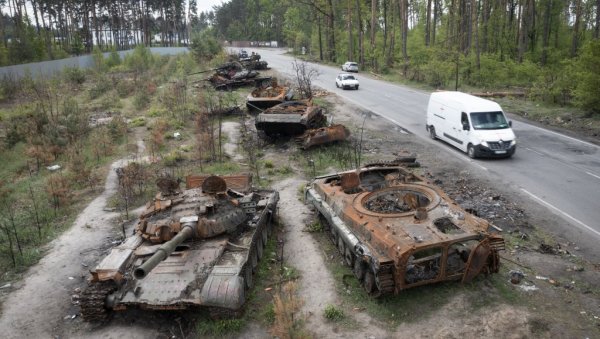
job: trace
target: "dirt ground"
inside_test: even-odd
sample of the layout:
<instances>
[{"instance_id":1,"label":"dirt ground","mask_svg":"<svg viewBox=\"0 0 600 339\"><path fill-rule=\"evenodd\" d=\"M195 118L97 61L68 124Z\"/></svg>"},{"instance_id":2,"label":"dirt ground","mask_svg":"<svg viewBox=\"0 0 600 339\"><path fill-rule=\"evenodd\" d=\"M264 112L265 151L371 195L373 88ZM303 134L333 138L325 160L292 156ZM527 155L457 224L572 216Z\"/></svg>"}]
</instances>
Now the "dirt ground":
<instances>
[{"instance_id":1,"label":"dirt ground","mask_svg":"<svg viewBox=\"0 0 600 339\"><path fill-rule=\"evenodd\" d=\"M304 330L314 338L450 338L493 337L503 338L554 337L600 338L599 265L589 262L570 239L540 232L539 226L558 221L549 220L542 209L512 195L483 176L471 173L465 163L459 160L441 157L438 148L394 128L391 134L389 123L383 119L372 115L365 118L364 145L366 161L393 159L396 152L403 150L417 153L422 166L418 171L432 180L464 207L477 209L481 215L503 229L508 239L508 250L502 254L504 269L500 272L508 279L508 271L515 269L527 273L526 286L535 286L537 290L525 291L522 285L505 285L515 294L527 302L513 303L498 302L473 312L467 297L461 293L454 295L438 309L416 320L391 326L364 309L348 303L340 293L341 283L327 267L331 259L320 245L323 234L305 232L306 226L315 220L314 213L299 201L299 187L305 185L308 177L297 164L291 162L293 173L273 182L272 186L280 192L278 213L283 226L284 245L283 252L285 263L299 270L298 295L303 302L299 315L304 321ZM84 286L89 268L96 264L121 237L116 226L118 214L104 210L107 199L116 192L116 171L110 170L104 190L78 217L70 229L50 244L45 258L29 270L22 280L3 290L0 327L7 338L82 338L181 338L191 331L185 314L167 314L135 311L119 313L106 325L93 327L82 321L78 315L79 310L72 298ZM359 111L330 94L326 99L335 105L330 111L337 123L345 123L355 135L364 117ZM243 156L237 151L238 122L226 122L223 127L229 138L225 150L234 161L243 162ZM280 146L266 146L264 158L279 164L290 164L288 149L293 152L296 146L290 141L283 151ZM345 311L347 318L343 323L328 322L322 315L326 305L334 305ZM269 329L250 323L237 337L242 338L269 338ZM482 279L477 287L493 293L498 293ZM120 166L126 159L112 163L112 168ZM142 151L143 142L137 144Z\"/></svg>"}]
</instances>

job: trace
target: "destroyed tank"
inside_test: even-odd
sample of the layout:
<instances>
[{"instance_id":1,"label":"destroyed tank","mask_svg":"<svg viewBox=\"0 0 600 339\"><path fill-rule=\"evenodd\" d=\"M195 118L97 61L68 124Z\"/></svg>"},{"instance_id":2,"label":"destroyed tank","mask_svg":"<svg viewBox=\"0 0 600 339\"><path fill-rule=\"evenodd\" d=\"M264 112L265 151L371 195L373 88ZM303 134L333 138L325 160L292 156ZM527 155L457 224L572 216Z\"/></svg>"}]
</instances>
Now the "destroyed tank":
<instances>
[{"instance_id":1,"label":"destroyed tank","mask_svg":"<svg viewBox=\"0 0 600 339\"><path fill-rule=\"evenodd\" d=\"M351 267L355 276L369 294L376 297L397 293L408 288L450 280L468 282L481 273L497 273L499 268L499 251L504 249L504 241L489 222L465 211L438 188L396 161L392 163L380 163L354 170L315 178L305 189L305 200L315 207L326 230L343 257L344 262ZM414 161L414 157L404 157L405 161Z\"/></svg>"},{"instance_id":2,"label":"destroyed tank","mask_svg":"<svg viewBox=\"0 0 600 339\"><path fill-rule=\"evenodd\" d=\"M216 90L227 90L243 86L261 86L270 83L271 79L270 77L258 77L259 73L252 69L245 67L240 62L232 61L221 65L214 69L214 73L207 79L213 86Z\"/></svg>"},{"instance_id":3,"label":"destroyed tank","mask_svg":"<svg viewBox=\"0 0 600 339\"><path fill-rule=\"evenodd\" d=\"M286 86L278 85L277 80L273 78L268 86L261 86L256 88L249 94L248 94L246 103L247 107L250 112L261 112L269 108L290 100L293 98L294 93L292 89Z\"/></svg>"},{"instance_id":4,"label":"destroyed tank","mask_svg":"<svg viewBox=\"0 0 600 339\"><path fill-rule=\"evenodd\" d=\"M245 300L246 291L253 285L253 276L272 228L272 221L278 200L278 193L272 190L250 190L250 176L196 176L187 178L187 189L179 190L179 182L164 180L158 182L162 191L146 207L135 227L134 233L117 246L92 270L87 286L80 298L81 314L85 321L104 321L112 311L120 311L133 307L155 310L177 310L206 306L214 317L227 317L239 315Z\"/></svg>"},{"instance_id":5,"label":"destroyed tank","mask_svg":"<svg viewBox=\"0 0 600 339\"><path fill-rule=\"evenodd\" d=\"M265 134L270 135L280 134L283 135L298 135L303 133L308 129L317 128L323 126L326 122L326 118L323 112L323 108L317 105L313 105L311 101L287 101L269 108L258 114L255 120L255 125L258 130L262 130Z\"/></svg>"}]
</instances>

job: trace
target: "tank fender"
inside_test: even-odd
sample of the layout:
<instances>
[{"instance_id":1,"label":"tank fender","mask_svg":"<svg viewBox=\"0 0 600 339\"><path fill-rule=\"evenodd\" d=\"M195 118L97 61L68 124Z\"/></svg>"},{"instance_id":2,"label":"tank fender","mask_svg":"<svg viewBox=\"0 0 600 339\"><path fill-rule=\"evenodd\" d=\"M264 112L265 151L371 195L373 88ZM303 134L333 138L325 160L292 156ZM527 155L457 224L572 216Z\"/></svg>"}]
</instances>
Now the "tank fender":
<instances>
[{"instance_id":1,"label":"tank fender","mask_svg":"<svg viewBox=\"0 0 600 339\"><path fill-rule=\"evenodd\" d=\"M235 310L240 309L244 303L245 299L244 284L243 278L239 276L239 267L214 267L211 273L208 277L203 286L200 296L203 305L215 307L220 307Z\"/></svg>"},{"instance_id":2,"label":"tank fender","mask_svg":"<svg viewBox=\"0 0 600 339\"><path fill-rule=\"evenodd\" d=\"M331 226L338 230L339 235L350 248L355 249L360 240L356 237L350 229L336 214L329 204L323 200L313 188L308 188L306 191L306 201L311 202L327 220Z\"/></svg>"}]
</instances>

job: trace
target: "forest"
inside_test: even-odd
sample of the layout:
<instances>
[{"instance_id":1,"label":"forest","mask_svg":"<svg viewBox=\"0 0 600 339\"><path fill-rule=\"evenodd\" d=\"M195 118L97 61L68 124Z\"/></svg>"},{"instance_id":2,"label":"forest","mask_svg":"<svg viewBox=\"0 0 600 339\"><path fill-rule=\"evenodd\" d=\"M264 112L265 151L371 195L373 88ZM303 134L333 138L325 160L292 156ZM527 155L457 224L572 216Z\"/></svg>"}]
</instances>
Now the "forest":
<instances>
[{"instance_id":1,"label":"forest","mask_svg":"<svg viewBox=\"0 0 600 339\"><path fill-rule=\"evenodd\" d=\"M402 79L423 83L434 88L447 89L465 89L474 88L488 90L508 89L517 92L524 92L532 99L560 105L576 105L591 114L600 113L600 76L597 71L600 67L600 1L593 0L336 0L232 0L214 8L214 19L210 22L217 36L229 40L281 40L298 53L304 46L316 60L338 64L349 60L359 62L362 68L381 74L396 74Z\"/></svg>"}]
</instances>

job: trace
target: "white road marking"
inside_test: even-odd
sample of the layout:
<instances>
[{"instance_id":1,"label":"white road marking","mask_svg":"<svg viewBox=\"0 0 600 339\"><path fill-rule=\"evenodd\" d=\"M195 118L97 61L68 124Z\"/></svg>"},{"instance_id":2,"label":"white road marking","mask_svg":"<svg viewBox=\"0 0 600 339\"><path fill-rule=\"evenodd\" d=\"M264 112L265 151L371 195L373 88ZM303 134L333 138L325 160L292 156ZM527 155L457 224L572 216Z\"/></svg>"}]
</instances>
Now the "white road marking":
<instances>
[{"instance_id":1,"label":"white road marking","mask_svg":"<svg viewBox=\"0 0 600 339\"><path fill-rule=\"evenodd\" d=\"M600 236L600 232L596 230L577 219L573 217L567 213L561 210L549 203L538 197L532 193L522 188L521 189L521 190L536 200L540 202L544 205L558 212L564 216L570 219L584 228L593 233L599 236Z\"/></svg>"},{"instance_id":2,"label":"white road marking","mask_svg":"<svg viewBox=\"0 0 600 339\"><path fill-rule=\"evenodd\" d=\"M537 154L541 156L545 156L544 154L533 149L526 147L524 147L524 149L528 150Z\"/></svg>"},{"instance_id":3,"label":"white road marking","mask_svg":"<svg viewBox=\"0 0 600 339\"><path fill-rule=\"evenodd\" d=\"M598 179L600 179L600 176L594 174L589 172L585 172L585 173Z\"/></svg>"}]
</instances>

